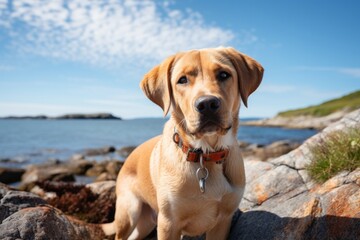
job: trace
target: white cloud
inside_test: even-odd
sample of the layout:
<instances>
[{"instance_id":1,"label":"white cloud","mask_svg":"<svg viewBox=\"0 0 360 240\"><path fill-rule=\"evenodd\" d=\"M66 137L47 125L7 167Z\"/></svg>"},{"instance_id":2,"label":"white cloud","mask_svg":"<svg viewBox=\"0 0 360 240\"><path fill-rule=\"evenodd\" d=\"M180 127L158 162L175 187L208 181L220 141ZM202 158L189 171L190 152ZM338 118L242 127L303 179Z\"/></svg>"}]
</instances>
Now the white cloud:
<instances>
[{"instance_id":1,"label":"white cloud","mask_svg":"<svg viewBox=\"0 0 360 240\"><path fill-rule=\"evenodd\" d=\"M44 56L95 64L108 65L121 64L129 62L142 63L161 59L180 50L226 45L234 38L234 32L219 27L207 25L200 14L191 10L183 11L171 9L169 1L159 4L152 0L143 1L127 0L94 1L74 0L36 0L8 1L0 0L0 27L8 24L8 30L13 42L13 47L22 51ZM244 44L258 40L252 32L243 31L239 39L245 39Z\"/></svg>"}]
</instances>

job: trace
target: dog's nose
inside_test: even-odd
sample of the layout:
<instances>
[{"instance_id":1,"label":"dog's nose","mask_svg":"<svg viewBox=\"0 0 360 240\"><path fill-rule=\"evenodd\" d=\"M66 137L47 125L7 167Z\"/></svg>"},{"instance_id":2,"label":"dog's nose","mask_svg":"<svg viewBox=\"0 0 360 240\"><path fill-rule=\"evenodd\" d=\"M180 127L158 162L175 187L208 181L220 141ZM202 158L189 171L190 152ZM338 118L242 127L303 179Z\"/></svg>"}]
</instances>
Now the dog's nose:
<instances>
[{"instance_id":1,"label":"dog's nose","mask_svg":"<svg viewBox=\"0 0 360 240\"><path fill-rule=\"evenodd\" d=\"M198 112L202 114L214 113L219 109L221 104L220 99L217 99L219 98L213 96L209 96L205 95L198 98L195 102L195 107Z\"/></svg>"}]
</instances>

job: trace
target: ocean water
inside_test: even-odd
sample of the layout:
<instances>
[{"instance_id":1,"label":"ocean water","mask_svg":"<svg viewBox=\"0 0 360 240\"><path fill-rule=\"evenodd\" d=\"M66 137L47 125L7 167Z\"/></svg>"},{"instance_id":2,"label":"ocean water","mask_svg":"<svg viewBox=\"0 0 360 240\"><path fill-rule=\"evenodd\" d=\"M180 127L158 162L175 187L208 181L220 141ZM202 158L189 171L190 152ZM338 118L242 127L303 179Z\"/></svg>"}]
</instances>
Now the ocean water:
<instances>
[{"instance_id":1,"label":"ocean water","mask_svg":"<svg viewBox=\"0 0 360 240\"><path fill-rule=\"evenodd\" d=\"M0 165L14 166L15 165L25 165L35 163L40 163L52 159L66 160L75 153L82 153L85 149L94 148L98 148L106 146L113 146L117 148L128 146L138 145L151 137L161 134L166 119L156 118L146 118L148 119L118 120L24 120L4 119L0 120ZM268 127L241 126L238 133L238 139L245 142L261 144L268 144L280 140L286 140L300 142L315 134L316 130L299 130ZM116 157L121 159L120 155Z\"/></svg>"}]
</instances>

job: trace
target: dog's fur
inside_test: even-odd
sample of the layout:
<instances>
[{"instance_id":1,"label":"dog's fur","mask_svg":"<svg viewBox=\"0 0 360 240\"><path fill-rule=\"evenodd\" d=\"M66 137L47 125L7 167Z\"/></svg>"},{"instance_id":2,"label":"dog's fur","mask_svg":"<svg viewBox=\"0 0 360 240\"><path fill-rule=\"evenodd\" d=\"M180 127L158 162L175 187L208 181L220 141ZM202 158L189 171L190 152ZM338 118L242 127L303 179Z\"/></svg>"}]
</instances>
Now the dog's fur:
<instances>
[{"instance_id":1,"label":"dog's fur","mask_svg":"<svg viewBox=\"0 0 360 240\"><path fill-rule=\"evenodd\" d=\"M206 233L206 239L227 239L233 214L238 207L243 194L245 183L244 167L237 141L238 119L241 99L246 106L248 97L259 85L262 79L263 69L261 65L251 58L231 48L222 48L196 50L179 53L170 57L146 74L140 85L147 97L162 108L165 116L171 109L171 116L164 128L163 134L145 142L132 152L125 162L117 178L116 193L117 197L115 219L113 223L103 225L103 229L107 235L116 233L116 239L144 239L157 225L158 239L180 239L182 235L196 236ZM173 140L174 131L178 132L184 143L195 148L201 148L205 153L225 148L229 149L229 154L224 163L205 162L205 166L209 171L205 193L201 193L195 171L199 168L199 163L186 161L186 156ZM213 96L220 100L220 107L210 119L202 115L196 108L196 100L203 96ZM224 71L230 75L225 79L219 79L219 74ZM179 79L185 75L187 82L179 83Z\"/></svg>"}]
</instances>

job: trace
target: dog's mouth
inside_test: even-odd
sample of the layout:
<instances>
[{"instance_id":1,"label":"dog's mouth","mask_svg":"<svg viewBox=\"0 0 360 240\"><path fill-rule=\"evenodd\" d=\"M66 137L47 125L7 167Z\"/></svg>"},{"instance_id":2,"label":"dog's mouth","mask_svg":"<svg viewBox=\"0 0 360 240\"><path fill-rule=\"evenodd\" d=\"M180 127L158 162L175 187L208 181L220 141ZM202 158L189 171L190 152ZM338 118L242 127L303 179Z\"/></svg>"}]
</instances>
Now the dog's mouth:
<instances>
[{"instance_id":1,"label":"dog's mouth","mask_svg":"<svg viewBox=\"0 0 360 240\"><path fill-rule=\"evenodd\" d=\"M223 125L216 121L208 120L209 121L204 121L200 123L196 129L189 134L199 137L206 135L211 135L215 134L224 135L233 127L231 125L229 126L224 127Z\"/></svg>"}]
</instances>

